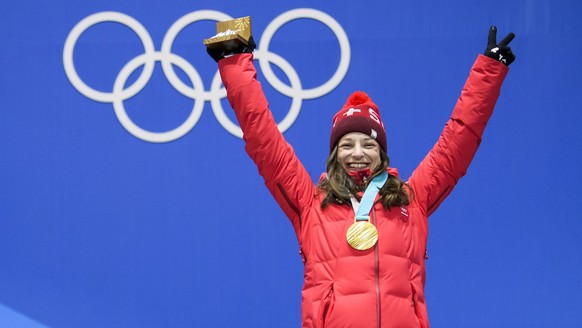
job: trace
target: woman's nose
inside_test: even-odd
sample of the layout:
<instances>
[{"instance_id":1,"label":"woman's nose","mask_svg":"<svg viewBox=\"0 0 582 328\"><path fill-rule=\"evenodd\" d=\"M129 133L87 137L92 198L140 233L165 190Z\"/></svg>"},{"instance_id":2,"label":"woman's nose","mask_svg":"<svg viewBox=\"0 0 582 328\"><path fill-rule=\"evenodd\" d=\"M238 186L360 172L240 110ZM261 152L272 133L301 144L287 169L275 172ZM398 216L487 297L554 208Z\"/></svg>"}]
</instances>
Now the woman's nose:
<instances>
[{"instance_id":1,"label":"woman's nose","mask_svg":"<svg viewBox=\"0 0 582 328\"><path fill-rule=\"evenodd\" d=\"M363 156L364 155L363 148L359 145L355 145L355 147L353 149L352 156L358 158Z\"/></svg>"}]
</instances>

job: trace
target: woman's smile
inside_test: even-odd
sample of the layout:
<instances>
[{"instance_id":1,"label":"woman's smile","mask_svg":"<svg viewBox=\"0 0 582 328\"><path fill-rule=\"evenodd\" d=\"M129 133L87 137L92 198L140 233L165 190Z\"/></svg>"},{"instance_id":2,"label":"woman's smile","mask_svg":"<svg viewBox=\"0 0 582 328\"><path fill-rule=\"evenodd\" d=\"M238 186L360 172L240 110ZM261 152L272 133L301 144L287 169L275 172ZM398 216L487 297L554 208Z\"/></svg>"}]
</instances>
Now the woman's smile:
<instances>
[{"instance_id":1,"label":"woman's smile","mask_svg":"<svg viewBox=\"0 0 582 328\"><path fill-rule=\"evenodd\" d=\"M338 152L337 159L346 172L363 170L364 169L370 169L372 170L381 163L380 154L380 147L377 141L364 133L356 132L352 132L343 136L338 143Z\"/></svg>"}]
</instances>

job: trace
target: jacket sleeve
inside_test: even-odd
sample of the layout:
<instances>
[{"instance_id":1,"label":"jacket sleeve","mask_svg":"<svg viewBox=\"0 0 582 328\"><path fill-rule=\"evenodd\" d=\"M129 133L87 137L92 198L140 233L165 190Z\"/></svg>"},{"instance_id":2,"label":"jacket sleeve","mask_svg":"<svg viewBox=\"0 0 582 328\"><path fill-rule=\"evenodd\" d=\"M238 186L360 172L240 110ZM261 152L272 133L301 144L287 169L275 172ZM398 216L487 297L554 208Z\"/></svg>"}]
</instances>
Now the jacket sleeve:
<instances>
[{"instance_id":1,"label":"jacket sleeve","mask_svg":"<svg viewBox=\"0 0 582 328\"><path fill-rule=\"evenodd\" d=\"M500 92L501 85L508 71L508 67L486 56L479 55L472 68L450 118L440 136L438 141L414 171L409 181L413 189L415 199L423 206L428 215L432 214L450 193L460 178L464 176L480 144L485 127L492 113Z\"/></svg>"},{"instance_id":2,"label":"jacket sleeve","mask_svg":"<svg viewBox=\"0 0 582 328\"><path fill-rule=\"evenodd\" d=\"M222 80L227 92L227 96L243 132L243 138L245 142L245 149L258 168L260 174L264 179L266 185L286 215L291 221L298 237L301 226L301 214L313 199L315 187L308 173L280 132L269 108L267 101L260 84L256 79L256 72L253 62L253 54L238 54L219 61L219 68Z\"/></svg>"}]
</instances>

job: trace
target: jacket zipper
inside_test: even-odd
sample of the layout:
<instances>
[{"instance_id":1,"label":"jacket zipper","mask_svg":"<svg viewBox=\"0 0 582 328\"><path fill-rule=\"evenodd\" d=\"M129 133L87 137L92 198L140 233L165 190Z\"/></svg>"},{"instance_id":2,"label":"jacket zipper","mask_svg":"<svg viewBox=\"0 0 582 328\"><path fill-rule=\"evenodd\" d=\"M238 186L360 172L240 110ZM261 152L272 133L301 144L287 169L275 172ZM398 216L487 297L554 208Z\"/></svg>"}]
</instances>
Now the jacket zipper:
<instances>
[{"instance_id":1,"label":"jacket zipper","mask_svg":"<svg viewBox=\"0 0 582 328\"><path fill-rule=\"evenodd\" d=\"M376 302L376 326L379 328L381 327L381 304L379 276L379 264L378 243L374 247L375 269L375 280ZM372 209L372 223L377 227L376 217L376 213L374 209Z\"/></svg>"}]
</instances>

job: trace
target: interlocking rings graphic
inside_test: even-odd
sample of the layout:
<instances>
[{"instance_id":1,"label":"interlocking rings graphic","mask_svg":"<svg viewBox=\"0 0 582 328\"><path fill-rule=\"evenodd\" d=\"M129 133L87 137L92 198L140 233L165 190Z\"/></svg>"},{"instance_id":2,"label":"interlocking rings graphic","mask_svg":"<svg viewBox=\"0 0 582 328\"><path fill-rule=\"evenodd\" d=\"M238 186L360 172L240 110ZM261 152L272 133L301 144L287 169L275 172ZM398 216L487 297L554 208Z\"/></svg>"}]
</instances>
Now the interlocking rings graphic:
<instances>
[{"instance_id":1,"label":"interlocking rings graphic","mask_svg":"<svg viewBox=\"0 0 582 328\"><path fill-rule=\"evenodd\" d=\"M201 10L189 13L177 20L167 31L160 50L156 52L152 38L145 28L135 19L125 14L117 12L101 12L90 15L76 24L67 37L63 52L63 61L66 74L73 86L83 95L98 102L112 103L116 116L124 128L134 136L145 141L156 143L173 141L187 134L197 123L202 113L206 101L210 102L214 114L222 126L230 133L238 138L242 138L242 132L239 126L227 117L220 101L227 96L218 71L214 75L209 92L205 90L199 73L187 60L171 52L174 40L183 29L194 22L205 20L223 21L233 19L227 14L212 10ZM351 52L349 42L346 33L337 21L325 13L314 9L302 8L288 11L275 18L266 28L255 51L255 58L259 63L265 78L276 91L292 99L290 110L278 125L280 131L284 132L294 123L299 114L303 100L320 97L330 92L343 80L349 67ZM340 48L340 61L336 71L328 81L317 87L303 90L300 78L288 61L268 49L271 40L278 29L289 22L301 18L317 20L329 27L337 38ZM73 62L74 48L79 38L89 28L101 22L116 22L127 26L137 34L143 45L144 53L130 60L120 71L115 80L112 92L104 92L96 90L87 85L78 75ZM149 81L153 73L155 62L160 62L164 73L171 85L183 95L194 100L192 111L183 123L173 130L162 132L154 132L143 129L134 123L127 114L124 107L124 101L138 94ZM283 83L273 72L271 64L278 66L289 79L290 85ZM180 68L188 77L193 86L188 86L175 74L174 65ZM142 65L143 70L133 84L126 86L129 76Z\"/></svg>"}]
</instances>

